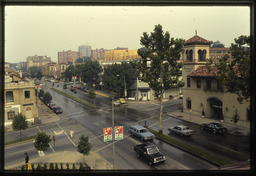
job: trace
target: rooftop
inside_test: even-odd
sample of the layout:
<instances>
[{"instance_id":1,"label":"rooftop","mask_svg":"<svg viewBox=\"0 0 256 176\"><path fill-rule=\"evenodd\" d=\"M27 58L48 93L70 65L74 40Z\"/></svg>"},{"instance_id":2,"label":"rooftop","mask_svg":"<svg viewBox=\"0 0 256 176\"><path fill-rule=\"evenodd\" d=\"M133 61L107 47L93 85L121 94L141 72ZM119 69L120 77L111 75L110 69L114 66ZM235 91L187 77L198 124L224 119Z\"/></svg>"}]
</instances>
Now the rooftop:
<instances>
[{"instance_id":1,"label":"rooftop","mask_svg":"<svg viewBox=\"0 0 256 176\"><path fill-rule=\"evenodd\" d=\"M206 45L210 45L210 41L207 40L197 35L196 35L191 38L187 40L186 40L184 45L190 45L197 44Z\"/></svg>"}]
</instances>

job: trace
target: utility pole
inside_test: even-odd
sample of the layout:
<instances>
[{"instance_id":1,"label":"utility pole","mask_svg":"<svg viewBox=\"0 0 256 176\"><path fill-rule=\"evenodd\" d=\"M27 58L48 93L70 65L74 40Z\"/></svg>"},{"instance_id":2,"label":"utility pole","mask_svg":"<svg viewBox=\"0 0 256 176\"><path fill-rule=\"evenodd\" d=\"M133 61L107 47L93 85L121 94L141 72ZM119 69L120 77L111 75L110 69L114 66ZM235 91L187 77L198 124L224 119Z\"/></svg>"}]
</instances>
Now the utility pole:
<instances>
[{"instance_id":1,"label":"utility pole","mask_svg":"<svg viewBox=\"0 0 256 176\"><path fill-rule=\"evenodd\" d=\"M126 86L125 75L124 78L124 93L125 99L127 102L127 91Z\"/></svg>"},{"instance_id":2,"label":"utility pole","mask_svg":"<svg viewBox=\"0 0 256 176\"><path fill-rule=\"evenodd\" d=\"M115 134L114 129L115 131L114 126L114 100L112 100L112 136L113 150L113 170L115 167L115 143L114 138L115 140Z\"/></svg>"}]
</instances>

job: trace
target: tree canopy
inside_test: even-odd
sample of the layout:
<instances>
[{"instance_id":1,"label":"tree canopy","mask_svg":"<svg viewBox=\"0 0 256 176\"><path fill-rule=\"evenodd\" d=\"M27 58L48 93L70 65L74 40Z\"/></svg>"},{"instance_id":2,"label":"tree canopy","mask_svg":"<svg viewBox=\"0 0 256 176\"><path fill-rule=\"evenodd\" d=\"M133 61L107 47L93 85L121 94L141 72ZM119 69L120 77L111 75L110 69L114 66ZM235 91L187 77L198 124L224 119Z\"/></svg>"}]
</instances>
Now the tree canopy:
<instances>
[{"instance_id":1,"label":"tree canopy","mask_svg":"<svg viewBox=\"0 0 256 176\"><path fill-rule=\"evenodd\" d=\"M100 82L99 75L102 71L101 67L98 61L95 61L90 60L86 61L83 65L81 69L82 71L82 81L86 83L90 89L93 85L94 84L98 84Z\"/></svg>"},{"instance_id":2,"label":"tree canopy","mask_svg":"<svg viewBox=\"0 0 256 176\"><path fill-rule=\"evenodd\" d=\"M225 55L223 58L219 59L219 63L215 63L214 65L216 66L218 71L216 75L215 75L222 85L224 85L227 91L227 92L234 93L238 96L237 101L242 104L244 100L248 101L251 94L250 91L250 51L251 37L249 36L242 35L237 38L234 39L235 43L232 43L230 49L232 57L233 58L230 65L227 61L228 59L228 55ZM211 72L211 67L213 64L212 60L210 59L207 64L209 72L210 70Z\"/></svg>"},{"instance_id":3,"label":"tree canopy","mask_svg":"<svg viewBox=\"0 0 256 176\"><path fill-rule=\"evenodd\" d=\"M90 142L89 144L89 136L85 136L83 133L79 138L78 146L77 147L77 151L82 154L84 155L82 156L89 155L90 153L91 148L92 146Z\"/></svg>"},{"instance_id":4,"label":"tree canopy","mask_svg":"<svg viewBox=\"0 0 256 176\"><path fill-rule=\"evenodd\" d=\"M224 44L223 44L219 41L218 40L214 42L212 40L210 43L210 48L225 48Z\"/></svg>"},{"instance_id":5,"label":"tree canopy","mask_svg":"<svg viewBox=\"0 0 256 176\"><path fill-rule=\"evenodd\" d=\"M49 148L49 144L51 140L50 135L45 134L47 133L42 132L38 132L34 143L34 148L35 146L36 150L41 151L45 151Z\"/></svg>"},{"instance_id":6,"label":"tree canopy","mask_svg":"<svg viewBox=\"0 0 256 176\"><path fill-rule=\"evenodd\" d=\"M51 95L47 90L45 94L44 92L43 98L43 102L47 104L48 103L52 100L52 96Z\"/></svg>"},{"instance_id":7,"label":"tree canopy","mask_svg":"<svg viewBox=\"0 0 256 176\"><path fill-rule=\"evenodd\" d=\"M104 89L111 91L118 92L122 92L120 91L124 90L125 85L123 84L126 84L126 88L127 88L133 85L136 79L137 75L136 70L131 63L123 62L120 64L114 64L109 66L104 69L104 75L102 76L104 87Z\"/></svg>"},{"instance_id":8,"label":"tree canopy","mask_svg":"<svg viewBox=\"0 0 256 176\"><path fill-rule=\"evenodd\" d=\"M163 93L168 89L175 85L183 85L182 81L178 78L180 77L179 72L182 67L182 63L177 62L180 58L180 53L183 51L184 39L178 39L170 38L170 35L168 31L164 33L160 24L155 26L154 31L150 35L145 32L143 34L140 41L141 45L145 47L143 50L138 49L138 53L142 59L139 63L138 61L137 67L141 74L140 75L139 79L149 84L150 88L154 90L155 95L160 102L160 120L159 133L162 133L162 103Z\"/></svg>"},{"instance_id":9,"label":"tree canopy","mask_svg":"<svg viewBox=\"0 0 256 176\"><path fill-rule=\"evenodd\" d=\"M16 131L20 130L20 137L21 135L21 130L24 130L28 128L28 123L25 116L23 114L19 113L18 114L14 116L12 123L12 128Z\"/></svg>"},{"instance_id":10,"label":"tree canopy","mask_svg":"<svg viewBox=\"0 0 256 176\"><path fill-rule=\"evenodd\" d=\"M42 69L41 68L36 66L33 66L29 68L29 73L31 78L36 78L40 80L43 76L42 71Z\"/></svg>"}]
</instances>

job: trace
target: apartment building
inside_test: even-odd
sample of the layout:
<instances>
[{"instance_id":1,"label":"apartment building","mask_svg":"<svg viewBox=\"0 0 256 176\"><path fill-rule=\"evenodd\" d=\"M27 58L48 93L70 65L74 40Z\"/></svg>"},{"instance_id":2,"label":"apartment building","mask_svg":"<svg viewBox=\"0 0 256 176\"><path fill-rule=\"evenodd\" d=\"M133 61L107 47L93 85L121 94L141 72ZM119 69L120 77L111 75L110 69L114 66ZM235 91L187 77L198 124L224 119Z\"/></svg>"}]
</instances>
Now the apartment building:
<instances>
[{"instance_id":1,"label":"apartment building","mask_svg":"<svg viewBox=\"0 0 256 176\"><path fill-rule=\"evenodd\" d=\"M29 56L26 58L27 62L27 68L29 68L35 66L41 67L42 66L50 62L51 62L51 57L44 56L40 56L37 55L33 56Z\"/></svg>"},{"instance_id":2,"label":"apartment building","mask_svg":"<svg viewBox=\"0 0 256 176\"><path fill-rule=\"evenodd\" d=\"M220 58L221 58L226 55L228 55L228 61L230 64L232 60L231 51L230 53L230 48L210 48L209 51L209 57L212 58L212 59L214 63L218 63Z\"/></svg>"},{"instance_id":3,"label":"apartment building","mask_svg":"<svg viewBox=\"0 0 256 176\"><path fill-rule=\"evenodd\" d=\"M91 50L91 59L94 60L101 61L105 60L105 53L107 50L103 48L101 48L99 49Z\"/></svg>"},{"instance_id":4,"label":"apartment building","mask_svg":"<svg viewBox=\"0 0 256 176\"><path fill-rule=\"evenodd\" d=\"M72 50L65 51L63 50L62 52L58 52L58 63L62 63L73 62L73 60L75 60L79 58L82 58L82 53L79 51L70 51Z\"/></svg>"},{"instance_id":5,"label":"apartment building","mask_svg":"<svg viewBox=\"0 0 256 176\"><path fill-rule=\"evenodd\" d=\"M91 46L87 45L82 45L78 47L78 51L81 52L83 58L84 57L91 57L91 53L92 49Z\"/></svg>"},{"instance_id":6,"label":"apartment building","mask_svg":"<svg viewBox=\"0 0 256 176\"><path fill-rule=\"evenodd\" d=\"M183 81L185 82L185 86L182 88L183 92L183 102L184 112L185 112L201 116L203 111L204 111L206 118L211 118L216 119L222 121L233 123L232 118L234 114L234 110L237 109L240 115L240 119L237 124L246 127L250 128L250 120L248 114L250 103L245 101L242 105L237 102L237 97L235 94L227 93L225 91L225 87L219 83L217 79L213 74L214 73L209 73L206 67L206 58L209 58L210 42L206 40L201 37L196 35L185 42L184 47L184 52L182 56L184 65L182 71ZM213 71L216 73L218 68L213 67Z\"/></svg>"},{"instance_id":7,"label":"apartment building","mask_svg":"<svg viewBox=\"0 0 256 176\"><path fill-rule=\"evenodd\" d=\"M137 50L128 50L128 48L115 48L117 49L105 51L105 61L115 61L134 60L142 58L138 55Z\"/></svg>"}]
</instances>

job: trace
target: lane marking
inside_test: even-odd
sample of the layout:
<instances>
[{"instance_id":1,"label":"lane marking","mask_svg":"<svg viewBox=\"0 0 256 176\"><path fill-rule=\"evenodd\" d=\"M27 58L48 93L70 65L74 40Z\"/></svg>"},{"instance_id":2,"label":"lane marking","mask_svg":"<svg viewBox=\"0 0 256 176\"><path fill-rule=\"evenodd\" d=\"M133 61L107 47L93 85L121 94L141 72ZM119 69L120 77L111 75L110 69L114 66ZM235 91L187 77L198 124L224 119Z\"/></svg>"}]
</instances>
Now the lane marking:
<instances>
[{"instance_id":1,"label":"lane marking","mask_svg":"<svg viewBox=\"0 0 256 176\"><path fill-rule=\"evenodd\" d=\"M72 144L77 147L78 145L75 144L70 138L67 134L64 129L63 129L62 128L56 121L56 123L59 127L61 129L63 130L64 134L65 134Z\"/></svg>"},{"instance_id":2,"label":"lane marking","mask_svg":"<svg viewBox=\"0 0 256 176\"><path fill-rule=\"evenodd\" d=\"M216 145L227 150L229 150L236 153L240 153L236 151L225 147L217 144L214 145Z\"/></svg>"},{"instance_id":3,"label":"lane marking","mask_svg":"<svg viewBox=\"0 0 256 176\"><path fill-rule=\"evenodd\" d=\"M50 144L50 147L55 154L55 151L52 147L50 143L49 146ZM41 132L42 132L38 126L37 125L37 129ZM35 142L34 140L33 143ZM40 155L40 154L39 153L39 155Z\"/></svg>"}]
</instances>

